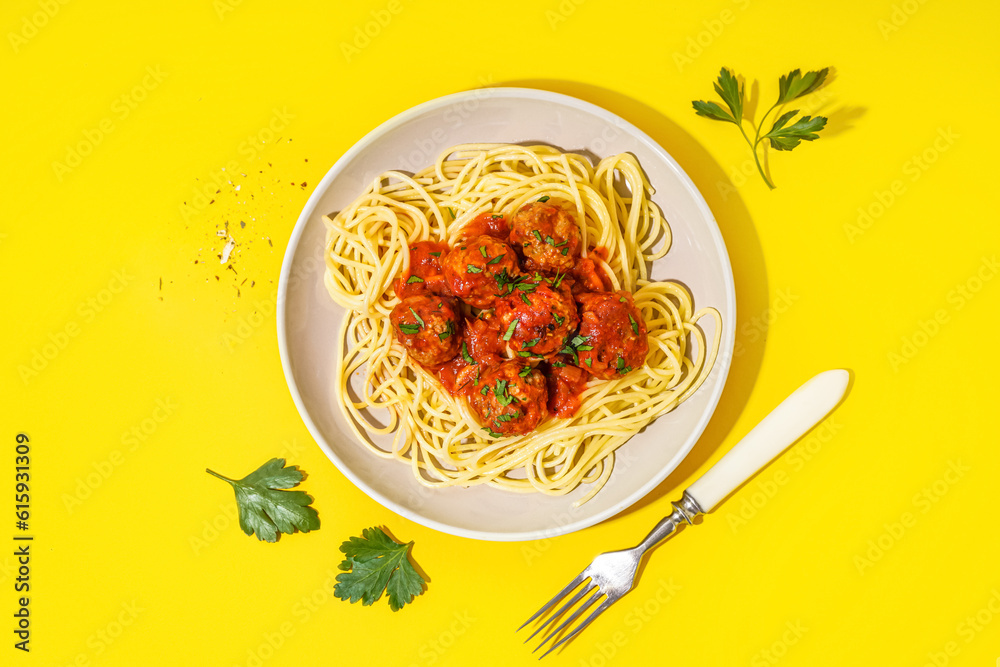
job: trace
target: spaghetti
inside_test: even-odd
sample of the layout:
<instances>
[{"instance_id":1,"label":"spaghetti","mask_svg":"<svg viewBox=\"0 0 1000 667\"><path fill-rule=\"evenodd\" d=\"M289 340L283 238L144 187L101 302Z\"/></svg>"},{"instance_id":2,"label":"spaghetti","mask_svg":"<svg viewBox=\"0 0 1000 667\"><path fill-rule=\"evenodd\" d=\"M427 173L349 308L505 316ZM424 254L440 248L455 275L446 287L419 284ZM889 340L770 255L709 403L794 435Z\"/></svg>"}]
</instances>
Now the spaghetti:
<instances>
[{"instance_id":1,"label":"spaghetti","mask_svg":"<svg viewBox=\"0 0 1000 667\"><path fill-rule=\"evenodd\" d=\"M604 158L595 168L587 158L543 146L472 144L449 148L430 166L412 175L392 170L378 176L361 196L337 214L328 216L325 284L333 300L347 310L339 335L340 355L336 373L341 405L355 434L375 455L407 462L420 483L432 487L484 484L516 492L564 495L584 483L591 486L576 504L592 498L611 476L617 449L651 421L676 407L700 387L714 364L721 338L721 315L712 307L695 312L691 295L680 283L651 281L648 266L666 254L671 244L670 227L650 198L653 191L635 157L625 154ZM622 363L597 378L598 350L586 353L568 338L560 356L535 354L529 346L508 346L503 355L522 365L521 378L549 365L578 365L585 373L570 417L543 420L521 435L499 434L467 396L442 382L444 375L418 362L400 341L426 324L416 311L410 310L419 322L400 323L399 311L389 318L412 281L425 282L413 272L411 246L434 241L446 252L466 251L470 231L484 220L510 220L539 202L557 205L576 221L578 266L590 266L592 297L622 295L619 300L642 318L629 317L635 335L644 330L648 351L633 368ZM531 266L531 257L541 249L559 261L559 245L550 237L515 241L516 227L509 238L529 270L519 285L560 288L560 276ZM482 247L483 263L469 269L478 273L504 258L487 252L488 238ZM589 276L572 273L569 279L579 303ZM715 320L715 334L709 342L696 323L705 315ZM478 316L488 323L497 316L487 307ZM452 332L450 324L437 335L444 341ZM506 293L531 302L510 286ZM476 369L475 389L479 391L480 369ZM374 441L392 439L382 448Z\"/></svg>"}]
</instances>

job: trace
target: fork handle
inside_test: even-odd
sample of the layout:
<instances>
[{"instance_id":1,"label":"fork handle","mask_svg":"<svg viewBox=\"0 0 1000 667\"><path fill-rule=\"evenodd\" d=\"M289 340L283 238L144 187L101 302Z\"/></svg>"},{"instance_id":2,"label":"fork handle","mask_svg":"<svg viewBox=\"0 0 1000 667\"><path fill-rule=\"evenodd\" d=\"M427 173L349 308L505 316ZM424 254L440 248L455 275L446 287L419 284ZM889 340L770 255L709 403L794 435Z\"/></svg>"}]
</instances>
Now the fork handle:
<instances>
[{"instance_id":1,"label":"fork handle","mask_svg":"<svg viewBox=\"0 0 1000 667\"><path fill-rule=\"evenodd\" d=\"M818 374L799 388L769 414L708 471L688 488L687 492L705 512L711 511L726 497L751 478L760 470L825 417L843 398L849 382L849 373L838 368Z\"/></svg>"}]
</instances>

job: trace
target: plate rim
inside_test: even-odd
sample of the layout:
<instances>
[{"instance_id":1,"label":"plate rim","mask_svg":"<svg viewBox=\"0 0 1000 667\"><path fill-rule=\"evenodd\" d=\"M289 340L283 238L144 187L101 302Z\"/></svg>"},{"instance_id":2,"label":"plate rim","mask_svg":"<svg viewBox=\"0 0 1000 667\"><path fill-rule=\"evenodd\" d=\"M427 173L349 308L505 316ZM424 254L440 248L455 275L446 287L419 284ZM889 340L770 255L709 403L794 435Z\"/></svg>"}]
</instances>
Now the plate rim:
<instances>
[{"instance_id":1,"label":"plate rim","mask_svg":"<svg viewBox=\"0 0 1000 667\"><path fill-rule=\"evenodd\" d=\"M375 127L338 158L314 189L298 217L283 255L278 287L276 315L277 339L283 374L297 411L313 438L336 468L358 488L384 507L416 523L451 535L487 541L512 542L550 538L582 530L614 517L646 496L675 470L695 446L715 413L728 379L735 342L736 306L735 285L729 253L715 217L700 191L686 172L666 150L641 129L623 118L597 105L575 97L546 90L518 87L490 87L457 92L425 101L399 113ZM675 455L655 476L617 503L592 516L544 529L514 532L498 532L461 528L424 516L386 497L359 478L333 450L309 413L297 385L289 357L286 313L288 289L292 265L307 224L330 185L353 159L384 134L428 112L473 98L481 98L485 93L492 98L529 99L550 102L582 110L626 130L660 158L674 171L702 214L710 222L709 233L721 254L725 284L725 299L734 319L729 327L724 325L716 365L710 373L718 371L719 381L709 398L701 416Z\"/></svg>"}]
</instances>

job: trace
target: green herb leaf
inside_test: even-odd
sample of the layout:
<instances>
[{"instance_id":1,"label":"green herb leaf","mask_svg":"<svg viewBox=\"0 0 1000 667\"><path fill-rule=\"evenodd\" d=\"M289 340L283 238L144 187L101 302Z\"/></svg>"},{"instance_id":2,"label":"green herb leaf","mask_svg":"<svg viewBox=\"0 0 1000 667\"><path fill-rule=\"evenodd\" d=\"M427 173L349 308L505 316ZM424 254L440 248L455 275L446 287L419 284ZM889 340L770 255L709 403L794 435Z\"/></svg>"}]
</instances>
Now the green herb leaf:
<instances>
[{"instance_id":1,"label":"green herb leaf","mask_svg":"<svg viewBox=\"0 0 1000 667\"><path fill-rule=\"evenodd\" d=\"M714 86L715 90L727 105L732 113L732 117L738 124L742 118L744 99L744 90L734 75L726 68L721 68L717 82Z\"/></svg>"},{"instance_id":2,"label":"green herb leaf","mask_svg":"<svg viewBox=\"0 0 1000 667\"><path fill-rule=\"evenodd\" d=\"M543 203L549 201L550 197L546 195L538 199L537 201Z\"/></svg>"},{"instance_id":3,"label":"green herb leaf","mask_svg":"<svg viewBox=\"0 0 1000 667\"><path fill-rule=\"evenodd\" d=\"M487 262L487 265L493 265L498 263L504 259L505 255L505 253L495 257Z\"/></svg>"},{"instance_id":4,"label":"green herb leaf","mask_svg":"<svg viewBox=\"0 0 1000 667\"><path fill-rule=\"evenodd\" d=\"M482 430L486 431L491 437L498 438L503 437L502 433L495 432L491 429L488 427L482 427Z\"/></svg>"},{"instance_id":5,"label":"green herb leaf","mask_svg":"<svg viewBox=\"0 0 1000 667\"><path fill-rule=\"evenodd\" d=\"M829 67L818 71L811 71L802 76L800 70L796 69L779 79L779 91L778 104L784 104L813 92L823 84L829 72Z\"/></svg>"},{"instance_id":6,"label":"green herb leaf","mask_svg":"<svg viewBox=\"0 0 1000 667\"><path fill-rule=\"evenodd\" d=\"M631 314L628 315L631 325L632 329L635 335L639 335L639 331L638 326L636 321Z\"/></svg>"},{"instance_id":7,"label":"green herb leaf","mask_svg":"<svg viewBox=\"0 0 1000 667\"><path fill-rule=\"evenodd\" d=\"M561 317L553 311L549 311L558 326L561 326L565 320L565 317Z\"/></svg>"},{"instance_id":8,"label":"green herb leaf","mask_svg":"<svg viewBox=\"0 0 1000 667\"><path fill-rule=\"evenodd\" d=\"M479 246L479 249L481 254L483 258L487 258L488 256L485 246Z\"/></svg>"},{"instance_id":9,"label":"green herb leaf","mask_svg":"<svg viewBox=\"0 0 1000 667\"><path fill-rule=\"evenodd\" d=\"M783 125L797 113L798 109L783 114L775 123L772 129L764 137L769 139L772 147L780 151L789 151L795 148L802 140L812 141L820 137L816 133L824 128L828 119L824 117L816 117L804 116L787 128Z\"/></svg>"},{"instance_id":10,"label":"green herb leaf","mask_svg":"<svg viewBox=\"0 0 1000 667\"><path fill-rule=\"evenodd\" d=\"M526 366L518 373L519 377L525 378L526 377L530 374L532 370L531 366Z\"/></svg>"},{"instance_id":11,"label":"green herb leaf","mask_svg":"<svg viewBox=\"0 0 1000 667\"><path fill-rule=\"evenodd\" d=\"M593 359L591 358L587 358L585 361L585 363L589 366L587 367L592 367L592 363Z\"/></svg>"},{"instance_id":12,"label":"green herb leaf","mask_svg":"<svg viewBox=\"0 0 1000 667\"><path fill-rule=\"evenodd\" d=\"M209 469L205 471L227 482L234 488L237 502L240 526L246 535L256 534L260 541L276 542L280 533L292 534L296 529L304 533L320 528L320 523L317 511L309 506L313 499L303 491L286 491L300 483L304 476L295 466L285 467L285 458L273 458L245 477L239 480L232 480Z\"/></svg>"},{"instance_id":13,"label":"green herb leaf","mask_svg":"<svg viewBox=\"0 0 1000 667\"><path fill-rule=\"evenodd\" d=\"M716 120L730 122L738 125L739 123L715 102L697 101L693 101L692 103L697 115Z\"/></svg>"},{"instance_id":14,"label":"green herb leaf","mask_svg":"<svg viewBox=\"0 0 1000 667\"><path fill-rule=\"evenodd\" d=\"M522 292L517 294L523 302L529 306L533 305L529 298Z\"/></svg>"},{"instance_id":15,"label":"green herb leaf","mask_svg":"<svg viewBox=\"0 0 1000 667\"><path fill-rule=\"evenodd\" d=\"M388 593L389 606L395 612L424 592L426 582L409 561L408 552L413 543L402 544L394 540L378 527L364 529L362 538L352 537L341 545L340 549L346 557L339 567L345 573L337 575L334 593L339 599L355 603L360 600L365 607L379 600L384 592Z\"/></svg>"},{"instance_id":16,"label":"green herb leaf","mask_svg":"<svg viewBox=\"0 0 1000 667\"><path fill-rule=\"evenodd\" d=\"M444 331L438 334L439 340L443 341L449 338L454 332L454 322L448 319L446 327Z\"/></svg>"},{"instance_id":17,"label":"green herb leaf","mask_svg":"<svg viewBox=\"0 0 1000 667\"><path fill-rule=\"evenodd\" d=\"M469 353L467 349L467 345L465 341L463 341L461 349L461 353L463 358L468 364L473 365L477 365L477 363L474 359Z\"/></svg>"},{"instance_id":18,"label":"green herb leaf","mask_svg":"<svg viewBox=\"0 0 1000 667\"><path fill-rule=\"evenodd\" d=\"M416 275L412 275L407 279L406 284L420 283L425 282L423 279Z\"/></svg>"},{"instance_id":19,"label":"green herb leaf","mask_svg":"<svg viewBox=\"0 0 1000 667\"><path fill-rule=\"evenodd\" d=\"M532 232L539 242L542 243L544 242L539 230L535 229L536 230L532 230Z\"/></svg>"},{"instance_id":20,"label":"green herb leaf","mask_svg":"<svg viewBox=\"0 0 1000 667\"><path fill-rule=\"evenodd\" d=\"M478 274L483 272L483 269L474 265L470 264L467 265L467 270L469 273Z\"/></svg>"},{"instance_id":21,"label":"green herb leaf","mask_svg":"<svg viewBox=\"0 0 1000 667\"><path fill-rule=\"evenodd\" d=\"M533 347L539 343L541 339L540 337L537 337L523 344L523 347L528 348Z\"/></svg>"},{"instance_id":22,"label":"green herb leaf","mask_svg":"<svg viewBox=\"0 0 1000 667\"><path fill-rule=\"evenodd\" d=\"M420 329L419 325L415 324L400 324L399 328L402 333L408 335L413 335L418 333Z\"/></svg>"},{"instance_id":23,"label":"green herb leaf","mask_svg":"<svg viewBox=\"0 0 1000 667\"><path fill-rule=\"evenodd\" d=\"M457 217L454 211L451 207L448 207L447 209L451 216L451 217L453 220L457 218Z\"/></svg>"},{"instance_id":24,"label":"green herb leaf","mask_svg":"<svg viewBox=\"0 0 1000 667\"><path fill-rule=\"evenodd\" d=\"M425 323L412 307L408 308L419 324L420 328L424 328L426 326Z\"/></svg>"},{"instance_id":25,"label":"green herb leaf","mask_svg":"<svg viewBox=\"0 0 1000 667\"><path fill-rule=\"evenodd\" d=\"M519 318L513 320L508 327L505 333L502 338L505 341L509 341L512 336L519 321Z\"/></svg>"},{"instance_id":26,"label":"green herb leaf","mask_svg":"<svg viewBox=\"0 0 1000 667\"><path fill-rule=\"evenodd\" d=\"M440 257L442 253L439 251L435 251L437 252L429 252L428 254L435 257Z\"/></svg>"}]
</instances>

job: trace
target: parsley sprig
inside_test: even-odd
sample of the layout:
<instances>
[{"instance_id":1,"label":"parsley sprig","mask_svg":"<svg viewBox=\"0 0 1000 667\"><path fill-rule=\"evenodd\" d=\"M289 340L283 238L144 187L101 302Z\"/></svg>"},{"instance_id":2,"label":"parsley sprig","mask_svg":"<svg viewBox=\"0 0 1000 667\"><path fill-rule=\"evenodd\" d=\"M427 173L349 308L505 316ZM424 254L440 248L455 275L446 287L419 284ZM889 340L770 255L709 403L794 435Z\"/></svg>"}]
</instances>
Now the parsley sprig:
<instances>
[{"instance_id":1,"label":"parsley sprig","mask_svg":"<svg viewBox=\"0 0 1000 667\"><path fill-rule=\"evenodd\" d=\"M397 611L424 592L425 580L408 560L408 553L413 541L405 544L397 542L377 526L363 530L362 537L353 537L341 544L340 549L345 555L345 559L338 567L344 573L337 575L334 593L340 599L354 603L360 600L364 606L372 605L381 598L383 592L387 592L390 609Z\"/></svg>"},{"instance_id":2,"label":"parsley sprig","mask_svg":"<svg viewBox=\"0 0 1000 667\"><path fill-rule=\"evenodd\" d=\"M791 151L803 141L812 141L819 138L817 133L825 127L828 118L820 116L813 117L804 115L789 126L789 121L800 112L796 109L782 114L766 134L761 134L767 116L775 109L815 91L824 83L829 72L829 68L808 72L803 75L799 68L779 78L779 99L763 114L752 141L743 128L743 111L745 100L744 88L729 69L722 68L714 88L729 109L729 113L714 101L692 101L693 107L698 115L712 119L735 124L751 148L758 171L770 189L776 188L764 171L759 158L758 145L767 138L773 149L780 151Z\"/></svg>"},{"instance_id":3,"label":"parsley sprig","mask_svg":"<svg viewBox=\"0 0 1000 667\"><path fill-rule=\"evenodd\" d=\"M285 458L273 458L240 480L230 479L209 469L205 471L227 482L233 487L237 501L240 526L246 535L256 534L260 541L276 542L280 533L292 534L297 529L302 532L319 529L320 521L316 510L309 506L313 499L303 491L290 491L286 490L298 485L304 474L295 466L285 467Z\"/></svg>"}]
</instances>

